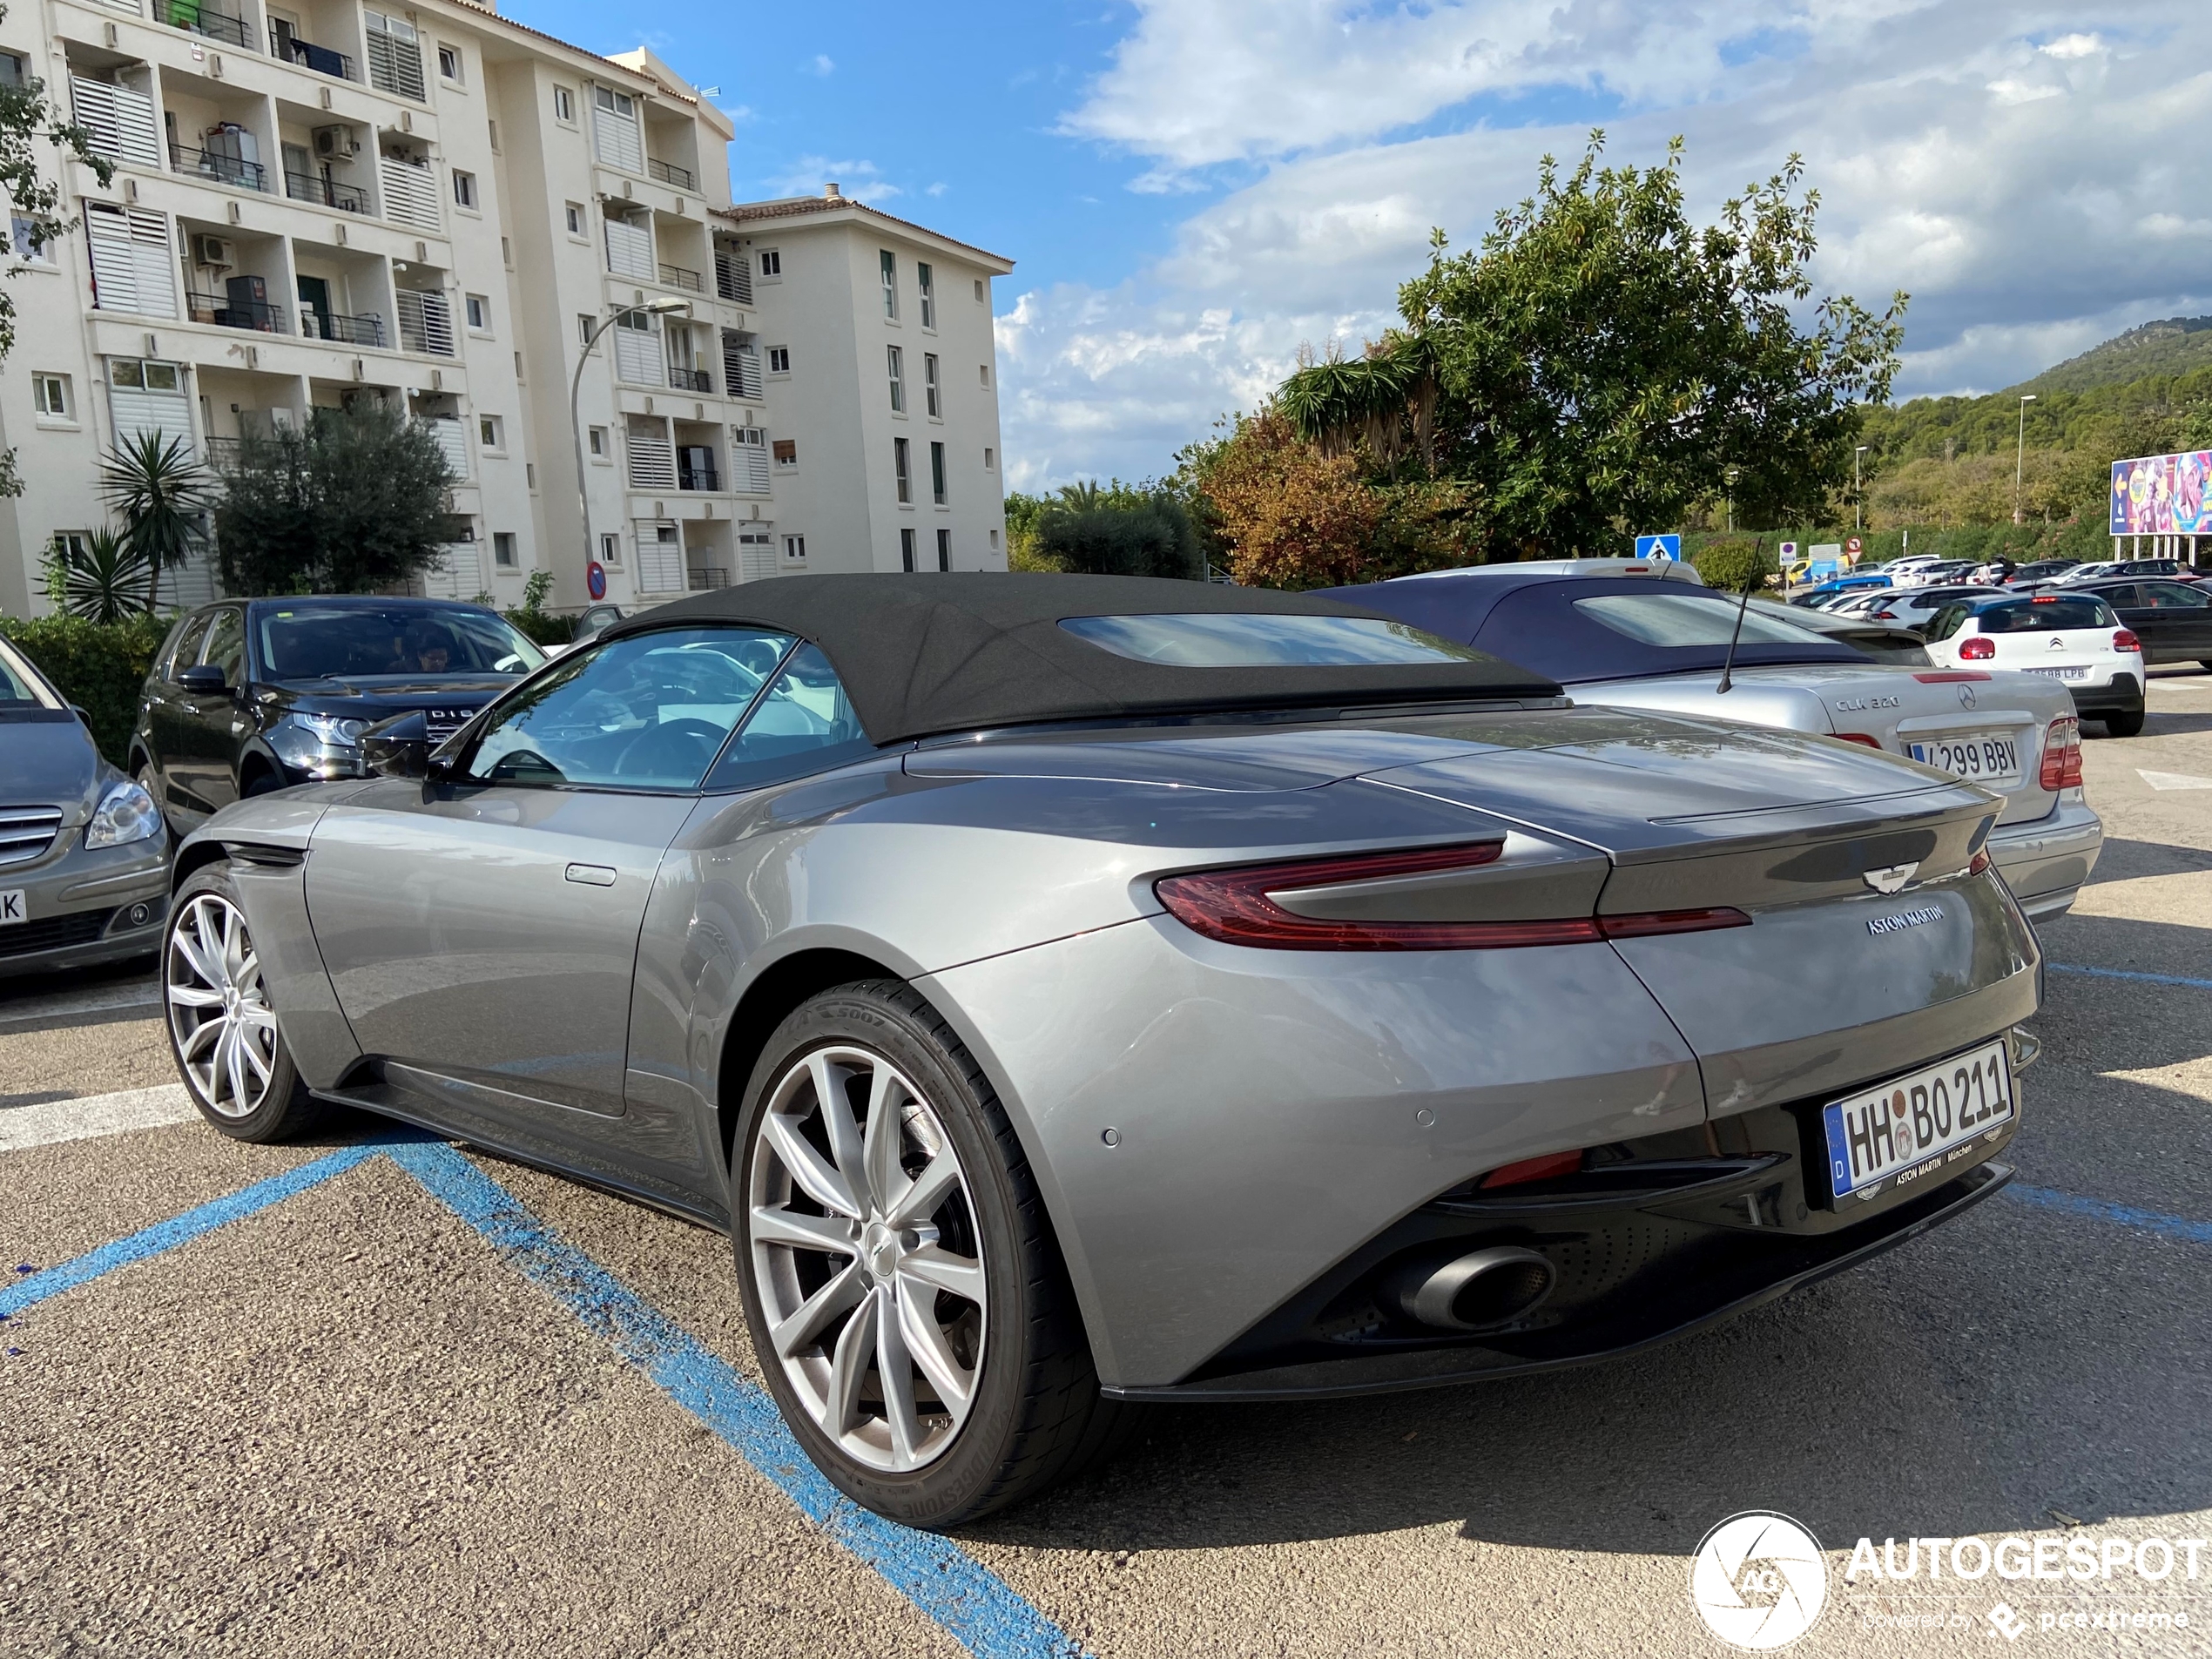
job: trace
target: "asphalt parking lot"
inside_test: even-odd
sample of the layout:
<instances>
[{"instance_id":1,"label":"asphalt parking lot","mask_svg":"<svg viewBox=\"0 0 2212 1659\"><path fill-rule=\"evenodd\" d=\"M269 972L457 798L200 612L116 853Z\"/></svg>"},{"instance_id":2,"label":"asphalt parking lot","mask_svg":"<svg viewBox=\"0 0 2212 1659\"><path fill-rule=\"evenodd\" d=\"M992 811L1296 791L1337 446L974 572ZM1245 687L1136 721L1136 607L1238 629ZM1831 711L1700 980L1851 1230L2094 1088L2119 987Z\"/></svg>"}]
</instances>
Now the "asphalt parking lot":
<instances>
[{"instance_id":1,"label":"asphalt parking lot","mask_svg":"<svg viewBox=\"0 0 2212 1659\"><path fill-rule=\"evenodd\" d=\"M2197 1652L2211 1647L2212 1536L2212 674L2158 674L2143 737L2087 744L2087 784L2109 838L2094 887L2044 935L2053 966L2013 1189L1939 1233L1790 1300L1630 1364L1378 1400L1158 1411L1130 1452L1097 1477L944 1541L900 1531L832 1499L765 1413L723 1238L537 1172L346 1119L318 1144L244 1148L185 1118L144 971L0 988L0 1652L35 1654L958 1654L1232 1655L1721 1653L1689 1600L1689 1561L1710 1527L1746 1508L1795 1516L1829 1549L1830 1604L1797 1652ZM2051 1561L2110 1560L2110 1541L2171 1540L2173 1571L2011 1580L1939 1578L1844 1578L1856 1541L2013 1537Z\"/></svg>"}]
</instances>

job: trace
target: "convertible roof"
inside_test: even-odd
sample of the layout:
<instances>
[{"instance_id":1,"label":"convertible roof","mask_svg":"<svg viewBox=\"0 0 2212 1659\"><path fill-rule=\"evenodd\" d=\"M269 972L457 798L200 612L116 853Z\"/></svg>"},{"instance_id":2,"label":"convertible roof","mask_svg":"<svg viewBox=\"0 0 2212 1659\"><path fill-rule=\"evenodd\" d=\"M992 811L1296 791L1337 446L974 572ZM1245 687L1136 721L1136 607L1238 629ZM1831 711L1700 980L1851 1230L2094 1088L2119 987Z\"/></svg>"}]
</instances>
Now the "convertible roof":
<instances>
[{"instance_id":1,"label":"convertible roof","mask_svg":"<svg viewBox=\"0 0 2212 1659\"><path fill-rule=\"evenodd\" d=\"M1185 715L1218 711L1556 697L1560 687L1542 676L1492 657L1455 664L1194 668L1139 661L1113 653L1057 626L1062 619L1098 616L1236 612L1376 617L1379 613L1337 599L1190 581L1049 574L965 572L779 577L691 597L616 624L602 638L709 621L747 624L798 636L819 644L838 672L868 734L878 744L977 728L1060 720Z\"/></svg>"}]
</instances>

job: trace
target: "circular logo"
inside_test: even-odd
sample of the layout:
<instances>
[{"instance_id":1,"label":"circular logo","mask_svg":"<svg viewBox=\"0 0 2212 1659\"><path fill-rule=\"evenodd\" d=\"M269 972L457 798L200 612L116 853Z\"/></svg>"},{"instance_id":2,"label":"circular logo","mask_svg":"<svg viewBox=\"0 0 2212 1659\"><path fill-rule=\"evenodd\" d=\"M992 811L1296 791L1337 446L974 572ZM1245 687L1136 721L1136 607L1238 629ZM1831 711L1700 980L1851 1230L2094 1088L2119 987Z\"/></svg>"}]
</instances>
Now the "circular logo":
<instances>
[{"instance_id":1,"label":"circular logo","mask_svg":"<svg viewBox=\"0 0 2212 1659\"><path fill-rule=\"evenodd\" d=\"M1977 705L1977 696L1972 685L1966 684L1959 684L1958 694L1960 705L1963 709L1972 710Z\"/></svg>"},{"instance_id":2,"label":"circular logo","mask_svg":"<svg viewBox=\"0 0 2212 1659\"><path fill-rule=\"evenodd\" d=\"M597 560L592 560L587 563L587 590L593 601L602 600L605 597L607 583L605 569Z\"/></svg>"},{"instance_id":3,"label":"circular logo","mask_svg":"<svg viewBox=\"0 0 2212 1659\"><path fill-rule=\"evenodd\" d=\"M1826 1563L1818 1542L1806 1528L1788 1517L1768 1512L1746 1512L1724 1520L1706 1534L1695 1557L1690 1577L1690 1597L1704 1623L1724 1643L1748 1650L1769 1650L1786 1646L1813 1628L1824 1608L1828 1588Z\"/></svg>"}]
</instances>

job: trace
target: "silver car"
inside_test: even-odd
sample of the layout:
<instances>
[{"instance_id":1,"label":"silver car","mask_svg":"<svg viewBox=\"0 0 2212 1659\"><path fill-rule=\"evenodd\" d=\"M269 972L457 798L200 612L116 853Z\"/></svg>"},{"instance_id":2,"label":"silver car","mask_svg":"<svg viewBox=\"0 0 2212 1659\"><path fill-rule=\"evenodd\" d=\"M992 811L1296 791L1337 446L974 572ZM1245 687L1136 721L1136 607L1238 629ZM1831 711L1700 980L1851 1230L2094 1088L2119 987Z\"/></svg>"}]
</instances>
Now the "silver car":
<instances>
[{"instance_id":1,"label":"silver car","mask_svg":"<svg viewBox=\"0 0 2212 1659\"><path fill-rule=\"evenodd\" d=\"M754 1352L799 1444L856 1501L914 1525L945 1526L1021 1498L1109 1451L1133 1402L1308 1397L1433 1386L1631 1352L1838 1271L1959 1214L2003 1184L2038 995L2038 945L1985 850L2001 804L1987 792L1890 756L1716 720L1569 707L1545 677L1335 601L1188 583L962 573L778 578L660 607L540 670L434 749L411 714L364 739L375 779L303 786L228 807L183 845L165 965L169 1032L190 1093L223 1133L270 1140L341 1101L573 1174L730 1231Z\"/></svg>"},{"instance_id":2,"label":"silver car","mask_svg":"<svg viewBox=\"0 0 2212 1659\"><path fill-rule=\"evenodd\" d=\"M1753 601L1738 625L1738 601L1699 586L1548 570L1544 566L1505 563L1332 590L1334 596L1521 663L1558 679L1580 704L1713 716L1827 736L1920 761L1992 790L2003 804L1987 848L2029 915L2040 920L2065 913L2088 877L2101 849L2102 822L2085 801L2074 702L2062 684L2028 673L1890 661L1891 651L1831 633L1856 624L1879 634L1892 606L1858 618L1831 618ZM1721 670L1732 661L1730 689L1721 690Z\"/></svg>"},{"instance_id":3,"label":"silver car","mask_svg":"<svg viewBox=\"0 0 2212 1659\"><path fill-rule=\"evenodd\" d=\"M81 717L15 646L0 637L0 977L15 977L152 955L159 947L168 885L170 838L150 795L101 757Z\"/></svg>"}]
</instances>

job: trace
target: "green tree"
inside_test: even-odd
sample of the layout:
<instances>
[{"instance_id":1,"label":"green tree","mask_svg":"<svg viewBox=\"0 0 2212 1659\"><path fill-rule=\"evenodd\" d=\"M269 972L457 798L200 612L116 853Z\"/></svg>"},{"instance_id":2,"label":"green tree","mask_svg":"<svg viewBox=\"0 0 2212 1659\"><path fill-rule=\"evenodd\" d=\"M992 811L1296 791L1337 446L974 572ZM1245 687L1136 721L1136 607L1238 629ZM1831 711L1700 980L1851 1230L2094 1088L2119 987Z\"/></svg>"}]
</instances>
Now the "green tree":
<instances>
[{"instance_id":1,"label":"green tree","mask_svg":"<svg viewBox=\"0 0 2212 1659\"><path fill-rule=\"evenodd\" d=\"M98 624L112 624L152 610L145 591L145 556L126 538L105 527L90 532L81 550L57 539L44 559L48 597L59 610Z\"/></svg>"},{"instance_id":2,"label":"green tree","mask_svg":"<svg viewBox=\"0 0 2212 1659\"><path fill-rule=\"evenodd\" d=\"M90 132L68 120L46 99L44 81L33 77L15 86L0 86L0 192L7 196L14 217L26 227L30 246L16 246L12 234L0 238L0 251L9 256L4 274L11 278L24 269L27 254L58 242L77 223L62 213L63 195L59 184L42 177L40 141L84 163L105 190L113 177L114 163L91 151ZM11 295L0 289L0 361L12 350L16 338L16 309ZM0 497L14 497L24 493L13 448L0 452ZM7 17L7 8L0 5L0 20Z\"/></svg>"},{"instance_id":3,"label":"green tree","mask_svg":"<svg viewBox=\"0 0 2212 1659\"><path fill-rule=\"evenodd\" d=\"M99 486L102 497L122 516L124 540L142 563L146 589L144 610L158 610L160 572L183 563L204 538L206 517L215 499L214 477L194 457L189 440L180 436L164 439L158 432L141 430L131 434L104 460Z\"/></svg>"},{"instance_id":4,"label":"green tree","mask_svg":"<svg viewBox=\"0 0 2212 1659\"><path fill-rule=\"evenodd\" d=\"M361 399L347 409L316 408L304 425L247 440L223 475L224 494L215 514L224 584L233 592L366 591L398 583L434 563L458 531L450 510L451 470L431 434L379 400Z\"/></svg>"},{"instance_id":5,"label":"green tree","mask_svg":"<svg viewBox=\"0 0 2212 1659\"><path fill-rule=\"evenodd\" d=\"M1196 578L1204 575L1204 555L1198 533L1183 501L1170 489L1157 483L1128 484L1116 479L1105 487L1089 480L1066 486L1031 516L1023 535L1030 568L1078 573Z\"/></svg>"},{"instance_id":6,"label":"green tree","mask_svg":"<svg viewBox=\"0 0 2212 1659\"><path fill-rule=\"evenodd\" d=\"M1633 530L1672 525L1734 466L1738 522L1815 515L1847 480L1862 403L1885 399L1898 365L1904 293L1878 317L1844 295L1819 300L1804 330L1797 319L1810 295L1817 192L1800 190L1800 159L1723 204L1717 224L1695 226L1683 202L1680 138L1659 167L1601 167L1603 134L1595 133L1578 166L1566 175L1546 156L1535 194L1502 212L1479 249L1451 255L1439 230L1429 269L1400 289L1405 334L1431 355L1438 385L1437 468L1475 487L1488 557L1613 553Z\"/></svg>"}]
</instances>

